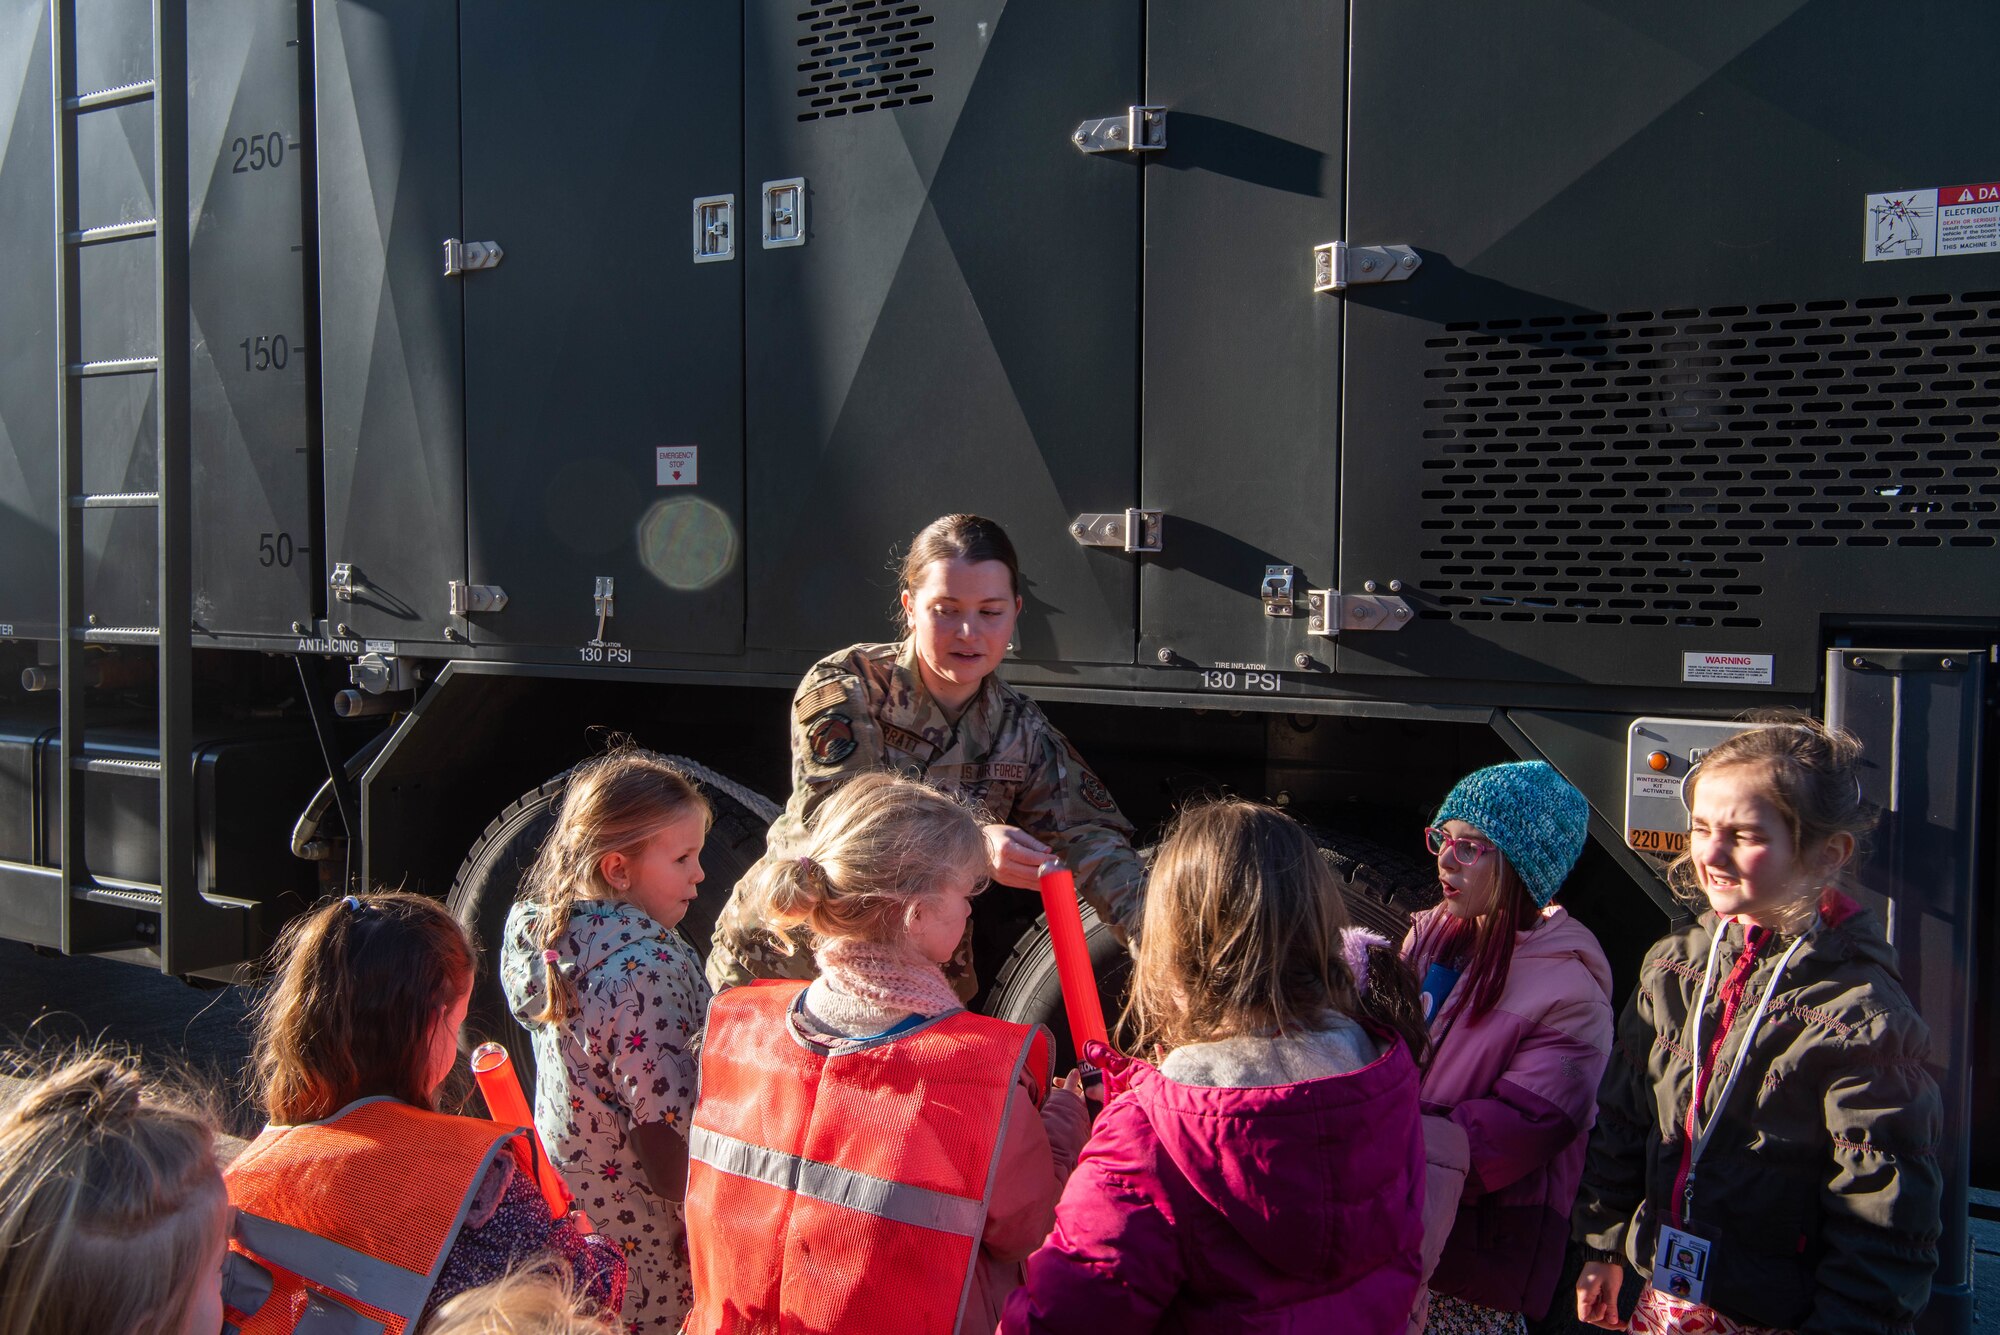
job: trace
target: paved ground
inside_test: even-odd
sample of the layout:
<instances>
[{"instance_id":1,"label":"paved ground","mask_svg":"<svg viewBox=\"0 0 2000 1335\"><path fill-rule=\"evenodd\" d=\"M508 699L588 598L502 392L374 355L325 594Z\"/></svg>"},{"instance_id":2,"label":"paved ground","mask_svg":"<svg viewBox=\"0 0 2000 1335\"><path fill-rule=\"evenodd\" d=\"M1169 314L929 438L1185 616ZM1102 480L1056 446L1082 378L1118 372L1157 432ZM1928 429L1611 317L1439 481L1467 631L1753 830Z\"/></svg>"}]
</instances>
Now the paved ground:
<instances>
[{"instance_id":1,"label":"paved ground","mask_svg":"<svg viewBox=\"0 0 2000 1335\"><path fill-rule=\"evenodd\" d=\"M103 1039L132 1047L149 1069L195 1079L218 1094L237 1133L253 1132L259 1120L250 1112L242 1080L250 1048L246 1019L248 999L244 988L197 989L139 966L99 959L44 956L19 943L0 941L0 1048L9 1053L44 1050Z\"/></svg>"}]
</instances>

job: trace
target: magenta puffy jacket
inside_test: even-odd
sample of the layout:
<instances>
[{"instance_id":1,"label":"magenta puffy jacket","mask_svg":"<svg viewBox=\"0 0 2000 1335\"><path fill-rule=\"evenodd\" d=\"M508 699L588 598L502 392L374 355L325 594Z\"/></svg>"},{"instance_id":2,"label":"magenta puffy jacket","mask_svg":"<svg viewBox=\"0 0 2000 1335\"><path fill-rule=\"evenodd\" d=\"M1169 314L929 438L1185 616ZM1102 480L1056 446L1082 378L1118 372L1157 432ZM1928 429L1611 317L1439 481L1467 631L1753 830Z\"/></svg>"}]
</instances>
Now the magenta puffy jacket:
<instances>
[{"instance_id":1,"label":"magenta puffy jacket","mask_svg":"<svg viewBox=\"0 0 2000 1335\"><path fill-rule=\"evenodd\" d=\"M1422 1077L1422 1111L1449 1117L1467 1132L1471 1163L1454 1227L1430 1284L1433 1291L1537 1319L1547 1312L1562 1266L1600 1079L1608 1060L1613 1032L1610 968L1594 935L1557 905L1548 907L1535 929L1518 935L1507 982L1494 1008L1479 1018L1453 1017L1465 991L1461 982L1431 1027L1442 1040ZM1411 960L1420 978L1430 961Z\"/></svg>"},{"instance_id":2,"label":"magenta puffy jacket","mask_svg":"<svg viewBox=\"0 0 2000 1335\"><path fill-rule=\"evenodd\" d=\"M1233 1332L1332 1331L1348 1335L1401 1335L1418 1290L1425 1162L1417 1105L1417 1072L1402 1043L1391 1041L1382 1057L1346 1074L1257 1089L1180 1085L1146 1064L1090 1046L1123 1089L1103 1111L1057 1206L1055 1232L1027 1262L1025 1286L1010 1296L1000 1330L1115 1335L1145 1331Z\"/></svg>"}]
</instances>

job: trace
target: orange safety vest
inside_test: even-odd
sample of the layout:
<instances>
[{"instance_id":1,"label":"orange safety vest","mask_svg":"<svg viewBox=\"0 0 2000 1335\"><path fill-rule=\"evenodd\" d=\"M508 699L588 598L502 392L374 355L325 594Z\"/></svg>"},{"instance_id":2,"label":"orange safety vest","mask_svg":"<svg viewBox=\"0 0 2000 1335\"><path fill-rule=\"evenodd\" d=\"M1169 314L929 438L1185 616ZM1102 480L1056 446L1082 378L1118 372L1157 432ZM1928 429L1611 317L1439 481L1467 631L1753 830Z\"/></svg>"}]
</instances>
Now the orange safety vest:
<instances>
[{"instance_id":1,"label":"orange safety vest","mask_svg":"<svg viewBox=\"0 0 2000 1335\"><path fill-rule=\"evenodd\" d=\"M285 1335L297 1331L395 1335L414 1328L490 1165L503 1153L514 1152L521 1171L533 1171L523 1132L481 1119L437 1114L388 1097L358 1100L322 1122L265 1129L224 1172L230 1201L238 1210L225 1291L230 1330L246 1335Z\"/></svg>"},{"instance_id":2,"label":"orange safety vest","mask_svg":"<svg viewBox=\"0 0 2000 1335\"><path fill-rule=\"evenodd\" d=\"M1016 1084L1028 1070L1033 1091L1046 1089L1050 1047L1046 1031L957 1010L901 1033L830 1054L799 1037L789 1016L806 983L769 980L730 989L712 1002L702 1047L699 1097L689 1134L690 1170L686 1210L695 1305L683 1330L696 1334L895 1331L919 1335L954 1335L970 1288Z\"/></svg>"}]
</instances>

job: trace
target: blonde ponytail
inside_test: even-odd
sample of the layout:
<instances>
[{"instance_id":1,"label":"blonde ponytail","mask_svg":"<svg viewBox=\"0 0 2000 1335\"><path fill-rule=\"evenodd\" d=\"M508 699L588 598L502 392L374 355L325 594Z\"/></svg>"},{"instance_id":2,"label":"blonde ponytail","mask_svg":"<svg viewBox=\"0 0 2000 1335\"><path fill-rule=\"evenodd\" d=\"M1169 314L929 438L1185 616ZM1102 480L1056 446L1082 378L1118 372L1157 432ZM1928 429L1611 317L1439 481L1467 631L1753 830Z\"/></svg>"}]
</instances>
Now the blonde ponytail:
<instances>
[{"instance_id":1,"label":"blonde ponytail","mask_svg":"<svg viewBox=\"0 0 2000 1335\"><path fill-rule=\"evenodd\" d=\"M815 812L793 856L768 856L738 885L738 898L746 917L763 925L787 954L795 948L790 929L804 927L816 941L844 938L886 943L900 940L910 909L953 876L982 877L985 864L983 840L975 814L958 800L925 785L881 772L851 778Z\"/></svg>"}]
</instances>

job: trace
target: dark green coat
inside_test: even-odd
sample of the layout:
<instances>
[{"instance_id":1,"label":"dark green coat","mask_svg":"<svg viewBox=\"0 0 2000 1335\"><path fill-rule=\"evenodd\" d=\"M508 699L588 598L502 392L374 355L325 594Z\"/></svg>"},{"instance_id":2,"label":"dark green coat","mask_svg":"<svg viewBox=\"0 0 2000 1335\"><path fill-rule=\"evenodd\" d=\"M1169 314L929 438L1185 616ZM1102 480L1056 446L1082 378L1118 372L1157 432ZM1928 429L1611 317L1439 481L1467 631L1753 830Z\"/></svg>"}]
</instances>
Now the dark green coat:
<instances>
[{"instance_id":1,"label":"dark green coat","mask_svg":"<svg viewBox=\"0 0 2000 1335\"><path fill-rule=\"evenodd\" d=\"M1940 1097L1927 1063L1929 1032L1900 985L1891 949L1875 916L1834 892L1822 902L1822 927L1795 954L1698 1170L1692 1212L1695 1229L1715 1241L1703 1300L1739 1321L1806 1332L1908 1332L1927 1301L1940 1227ZM1681 1165L1691 1078L1686 1029L1718 918L1712 912L1653 945L1620 1021L1573 1219L1573 1234L1588 1247L1622 1253L1643 1273L1650 1275L1660 1219L1666 1218ZM1708 1116L1755 1007L1790 939L1760 949L1738 1013L1705 1090ZM1718 1029L1722 983L1744 949L1744 928L1728 926L1701 1035L1707 1047Z\"/></svg>"}]
</instances>

